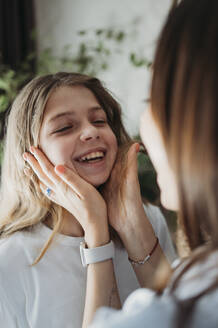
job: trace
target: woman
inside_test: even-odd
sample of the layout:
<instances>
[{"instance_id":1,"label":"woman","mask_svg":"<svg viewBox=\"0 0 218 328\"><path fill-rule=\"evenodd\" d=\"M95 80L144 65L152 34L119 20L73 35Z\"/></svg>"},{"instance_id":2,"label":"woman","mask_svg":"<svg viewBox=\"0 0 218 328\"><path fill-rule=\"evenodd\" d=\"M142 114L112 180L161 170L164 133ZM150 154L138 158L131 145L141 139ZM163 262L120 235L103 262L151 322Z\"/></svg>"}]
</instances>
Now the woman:
<instances>
[{"instance_id":1,"label":"woman","mask_svg":"<svg viewBox=\"0 0 218 328\"><path fill-rule=\"evenodd\" d=\"M30 82L16 97L9 115L2 171L0 214L0 229L2 236L0 247L0 322L3 327L81 327L83 320L85 328L93 313L89 300L91 294L102 305L102 293L105 304L118 308L129 293L138 287L138 272L134 273L124 248L118 248L118 242L122 239L124 246L126 233L122 218L116 207L121 202L119 198L120 182L124 181L122 174L112 186L109 178L114 167L121 165L124 174L126 148L130 147L132 154L128 160L136 166L134 189L138 195L137 211L141 216L143 237L153 244L154 230L161 243L157 247L157 252L162 256L162 249L171 262L175 256L164 220L156 207L148 205L143 207L138 187L135 144L131 140L121 122L120 107L98 80L84 75L69 73L58 73L37 78ZM160 255L155 265L147 274L154 272L160 260ZM115 248L110 236L109 223L113 233ZM126 219L131 217L133 213L127 213ZM85 249L84 242L91 251ZM121 191L126 192L124 185Z\"/></svg>"},{"instance_id":2,"label":"woman","mask_svg":"<svg viewBox=\"0 0 218 328\"><path fill-rule=\"evenodd\" d=\"M145 289L138 290L130 296L125 303L122 311L103 309L98 312L92 326L97 327L151 327L218 327L217 305L218 301L218 150L218 112L217 89L218 55L218 2L214 0L183 0L170 14L160 36L153 67L153 73L151 93L151 106L143 114L141 120L141 136L157 172L157 177L161 192L161 201L165 207L178 211L180 224L184 229L191 251L190 256L177 267L171 277L161 297Z\"/></svg>"}]
</instances>

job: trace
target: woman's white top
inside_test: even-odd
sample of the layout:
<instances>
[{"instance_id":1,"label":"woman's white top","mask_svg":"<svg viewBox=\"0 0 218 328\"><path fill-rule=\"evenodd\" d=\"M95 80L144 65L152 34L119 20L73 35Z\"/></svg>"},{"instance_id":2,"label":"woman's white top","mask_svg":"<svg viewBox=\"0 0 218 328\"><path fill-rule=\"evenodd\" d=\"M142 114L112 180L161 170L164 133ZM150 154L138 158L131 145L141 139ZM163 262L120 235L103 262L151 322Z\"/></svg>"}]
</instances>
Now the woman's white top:
<instances>
[{"instance_id":1,"label":"woman's white top","mask_svg":"<svg viewBox=\"0 0 218 328\"><path fill-rule=\"evenodd\" d=\"M8 238L0 240L0 327L5 328L81 328L85 301L86 279L87 268L82 267L79 247L84 238L66 236L58 233L54 241L38 264L31 267L31 265L39 254L40 250L51 234L51 230L43 224L39 224L30 232L17 232ZM114 268L121 300L123 303L130 293L139 287L134 271L128 260L126 250L116 249L114 261ZM160 244L168 259L172 262L176 257L165 221L159 209L150 205L144 208L152 224L156 234L159 238Z\"/></svg>"},{"instance_id":2,"label":"woman's white top","mask_svg":"<svg viewBox=\"0 0 218 328\"><path fill-rule=\"evenodd\" d=\"M178 328L178 320L182 320L180 327L201 328L218 328L218 289L215 289L211 292L200 298L197 302L191 313L190 321L190 325L186 326L184 322L184 316L179 319L179 311L180 307L178 302L184 302L206 290L210 285L218 279L218 251L212 254L207 260L200 264L196 265L185 274L181 280L173 295L170 292L170 286L182 268L184 264L182 264L176 269L171 281L162 296L158 296L151 290L142 288L135 291L128 297L123 306L122 310L117 311L107 308L102 308L97 311L92 324L89 328L147 328Z\"/></svg>"}]
</instances>

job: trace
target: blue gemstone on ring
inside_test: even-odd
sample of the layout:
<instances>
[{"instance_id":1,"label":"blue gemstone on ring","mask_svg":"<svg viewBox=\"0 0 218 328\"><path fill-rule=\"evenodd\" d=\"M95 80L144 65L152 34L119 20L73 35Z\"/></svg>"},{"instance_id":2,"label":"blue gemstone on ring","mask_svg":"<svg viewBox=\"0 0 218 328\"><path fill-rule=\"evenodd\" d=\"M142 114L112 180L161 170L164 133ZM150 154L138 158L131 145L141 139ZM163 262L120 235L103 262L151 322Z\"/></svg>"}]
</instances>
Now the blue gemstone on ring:
<instances>
[{"instance_id":1,"label":"blue gemstone on ring","mask_svg":"<svg viewBox=\"0 0 218 328\"><path fill-rule=\"evenodd\" d=\"M48 188L46 190L46 195L49 196L50 196L51 192L51 190L52 189Z\"/></svg>"}]
</instances>

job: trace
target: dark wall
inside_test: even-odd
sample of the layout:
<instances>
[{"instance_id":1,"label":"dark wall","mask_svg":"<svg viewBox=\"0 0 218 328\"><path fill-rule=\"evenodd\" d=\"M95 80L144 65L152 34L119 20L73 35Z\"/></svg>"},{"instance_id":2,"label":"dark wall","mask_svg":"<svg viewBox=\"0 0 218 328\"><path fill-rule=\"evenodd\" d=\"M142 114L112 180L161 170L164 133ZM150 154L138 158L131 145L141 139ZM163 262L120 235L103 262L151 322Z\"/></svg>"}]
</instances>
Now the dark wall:
<instances>
[{"instance_id":1,"label":"dark wall","mask_svg":"<svg viewBox=\"0 0 218 328\"><path fill-rule=\"evenodd\" d=\"M25 59L28 54L35 50L35 41L32 37L35 26L34 11L34 4L32 0L0 0L0 43L1 63L9 65L10 67L14 69L18 68L20 63Z\"/></svg>"}]
</instances>

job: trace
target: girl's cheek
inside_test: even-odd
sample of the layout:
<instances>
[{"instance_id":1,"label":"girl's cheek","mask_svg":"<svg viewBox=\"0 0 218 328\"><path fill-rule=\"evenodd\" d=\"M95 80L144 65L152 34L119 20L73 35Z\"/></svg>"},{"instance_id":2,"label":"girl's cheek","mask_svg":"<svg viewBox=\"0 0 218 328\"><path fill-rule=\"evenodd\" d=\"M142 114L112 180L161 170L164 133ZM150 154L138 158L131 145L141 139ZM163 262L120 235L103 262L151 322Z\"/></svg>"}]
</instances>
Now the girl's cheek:
<instances>
[{"instance_id":1,"label":"girl's cheek","mask_svg":"<svg viewBox=\"0 0 218 328\"><path fill-rule=\"evenodd\" d=\"M70 150L67 143L65 142L51 142L49 146L48 148L47 146L47 154L46 154L48 158L52 163L53 165L57 165L62 163L66 161L68 154L69 152L70 154Z\"/></svg>"}]
</instances>

